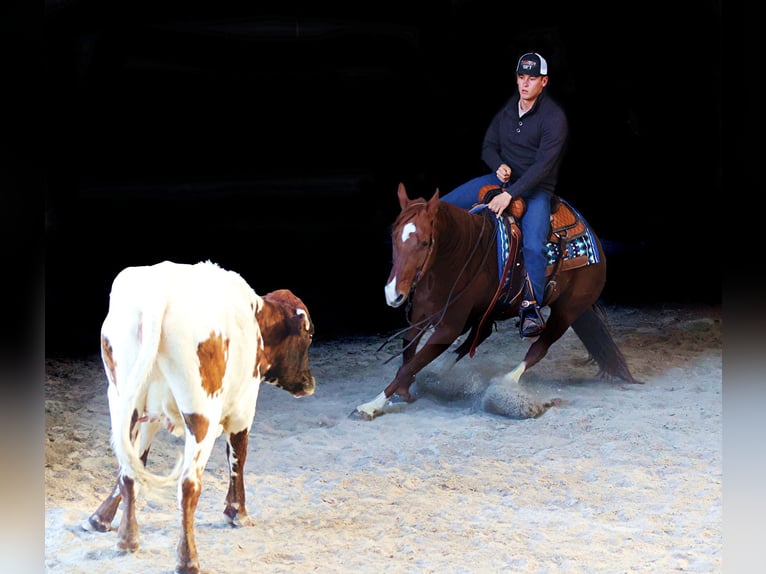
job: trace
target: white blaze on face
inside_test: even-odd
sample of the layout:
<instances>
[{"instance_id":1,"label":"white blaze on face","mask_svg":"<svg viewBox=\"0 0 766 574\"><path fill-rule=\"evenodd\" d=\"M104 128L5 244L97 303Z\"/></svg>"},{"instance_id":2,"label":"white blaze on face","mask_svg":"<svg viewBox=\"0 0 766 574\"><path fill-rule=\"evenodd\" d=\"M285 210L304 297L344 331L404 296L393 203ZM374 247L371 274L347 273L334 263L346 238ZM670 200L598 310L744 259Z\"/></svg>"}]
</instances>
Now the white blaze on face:
<instances>
[{"instance_id":1,"label":"white blaze on face","mask_svg":"<svg viewBox=\"0 0 766 574\"><path fill-rule=\"evenodd\" d=\"M393 277L390 282L387 283L384 290L387 302L390 306L396 301L398 296L397 294L396 285L397 281L396 277Z\"/></svg>"},{"instance_id":2,"label":"white blaze on face","mask_svg":"<svg viewBox=\"0 0 766 574\"><path fill-rule=\"evenodd\" d=\"M416 232L417 228L412 222L408 222L402 229L401 242L404 243L408 240L411 235Z\"/></svg>"},{"instance_id":3,"label":"white blaze on face","mask_svg":"<svg viewBox=\"0 0 766 574\"><path fill-rule=\"evenodd\" d=\"M397 278L395 275L386 285L384 290L387 302L391 307L399 298L396 287L397 283ZM406 243L410 236L418 230L413 222L409 222L403 226L400 240L402 243Z\"/></svg>"}]
</instances>

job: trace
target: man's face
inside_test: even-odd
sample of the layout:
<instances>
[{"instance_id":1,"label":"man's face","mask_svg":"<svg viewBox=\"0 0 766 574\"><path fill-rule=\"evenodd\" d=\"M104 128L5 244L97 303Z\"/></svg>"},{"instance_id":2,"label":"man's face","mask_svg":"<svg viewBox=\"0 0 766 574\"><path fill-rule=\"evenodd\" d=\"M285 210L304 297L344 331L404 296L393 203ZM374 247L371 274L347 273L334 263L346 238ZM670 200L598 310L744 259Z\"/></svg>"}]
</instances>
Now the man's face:
<instances>
[{"instance_id":1,"label":"man's face","mask_svg":"<svg viewBox=\"0 0 766 574\"><path fill-rule=\"evenodd\" d=\"M548 80L548 76L533 76L526 74L517 74L517 85L521 99L526 100L534 100L539 96L543 89L547 84Z\"/></svg>"}]
</instances>

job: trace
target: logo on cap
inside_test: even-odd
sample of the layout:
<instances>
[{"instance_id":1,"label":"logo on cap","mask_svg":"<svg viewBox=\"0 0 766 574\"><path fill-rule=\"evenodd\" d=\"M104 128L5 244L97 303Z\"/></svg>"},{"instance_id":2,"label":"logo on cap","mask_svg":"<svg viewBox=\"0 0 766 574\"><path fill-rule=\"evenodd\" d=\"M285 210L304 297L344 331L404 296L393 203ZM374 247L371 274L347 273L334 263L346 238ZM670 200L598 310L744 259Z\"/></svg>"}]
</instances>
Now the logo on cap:
<instances>
[{"instance_id":1,"label":"logo on cap","mask_svg":"<svg viewBox=\"0 0 766 574\"><path fill-rule=\"evenodd\" d=\"M545 59L538 53L534 52L523 54L519 59L517 69L517 74L527 74L533 76L544 76L548 74L547 63Z\"/></svg>"}]
</instances>

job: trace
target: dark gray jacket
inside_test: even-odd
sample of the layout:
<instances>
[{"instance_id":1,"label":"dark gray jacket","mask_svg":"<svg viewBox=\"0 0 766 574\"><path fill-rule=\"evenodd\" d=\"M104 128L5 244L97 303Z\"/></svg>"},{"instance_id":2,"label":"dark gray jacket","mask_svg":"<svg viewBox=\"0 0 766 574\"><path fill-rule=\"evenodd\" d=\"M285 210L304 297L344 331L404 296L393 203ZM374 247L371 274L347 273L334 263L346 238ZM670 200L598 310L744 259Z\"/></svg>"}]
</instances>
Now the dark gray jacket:
<instances>
[{"instance_id":1,"label":"dark gray jacket","mask_svg":"<svg viewBox=\"0 0 766 574\"><path fill-rule=\"evenodd\" d=\"M554 194L558 177L558 173L568 138L568 123L564 112L560 105L547 95L544 89L531 109L520 119L518 112L519 93L515 93L491 121L484 138L481 157L493 172L504 162L512 168L511 180L507 190L511 195L524 197L534 190L542 190Z\"/></svg>"}]
</instances>

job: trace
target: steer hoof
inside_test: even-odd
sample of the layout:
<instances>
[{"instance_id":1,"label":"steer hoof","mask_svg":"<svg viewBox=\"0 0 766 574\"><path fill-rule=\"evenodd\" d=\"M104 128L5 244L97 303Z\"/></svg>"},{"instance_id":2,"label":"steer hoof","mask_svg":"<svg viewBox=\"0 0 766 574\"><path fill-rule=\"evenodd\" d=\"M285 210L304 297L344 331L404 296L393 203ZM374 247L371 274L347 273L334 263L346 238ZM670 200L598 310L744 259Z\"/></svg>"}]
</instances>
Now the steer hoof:
<instances>
[{"instance_id":1,"label":"steer hoof","mask_svg":"<svg viewBox=\"0 0 766 574\"><path fill-rule=\"evenodd\" d=\"M132 541L130 542L118 542L116 546L117 550L119 554L135 553L139 548L140 544L136 541Z\"/></svg>"},{"instance_id":2,"label":"steer hoof","mask_svg":"<svg viewBox=\"0 0 766 574\"><path fill-rule=\"evenodd\" d=\"M240 506L239 510L235 509L233 505L227 505L223 512L225 518L228 524L234 527L246 527L255 525L255 521L250 517L245 508L244 505Z\"/></svg>"},{"instance_id":3,"label":"steer hoof","mask_svg":"<svg viewBox=\"0 0 766 574\"><path fill-rule=\"evenodd\" d=\"M99 515L94 514L81 524L82 529L86 531L100 532L102 533L111 531L112 529L111 523L103 521L97 516Z\"/></svg>"},{"instance_id":4,"label":"steer hoof","mask_svg":"<svg viewBox=\"0 0 766 574\"><path fill-rule=\"evenodd\" d=\"M228 523L233 527L237 528L242 527L249 527L255 525L255 521L248 515L242 516L238 515L232 519L228 519Z\"/></svg>"},{"instance_id":5,"label":"steer hoof","mask_svg":"<svg viewBox=\"0 0 766 574\"><path fill-rule=\"evenodd\" d=\"M198 563L193 564L181 564L177 565L175 570L175 574L200 574L201 571Z\"/></svg>"}]
</instances>

